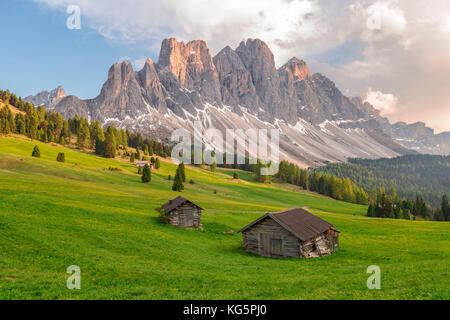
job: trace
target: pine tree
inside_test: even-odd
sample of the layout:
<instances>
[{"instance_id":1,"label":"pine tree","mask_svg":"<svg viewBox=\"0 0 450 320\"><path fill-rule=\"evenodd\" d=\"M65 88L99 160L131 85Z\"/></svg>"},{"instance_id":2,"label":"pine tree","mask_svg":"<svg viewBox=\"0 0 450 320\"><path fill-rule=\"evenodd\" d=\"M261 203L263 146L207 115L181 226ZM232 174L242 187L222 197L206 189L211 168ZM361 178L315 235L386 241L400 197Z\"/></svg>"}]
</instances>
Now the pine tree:
<instances>
[{"instance_id":1,"label":"pine tree","mask_svg":"<svg viewBox=\"0 0 450 320\"><path fill-rule=\"evenodd\" d=\"M64 163L65 161L65 154L63 153L59 153L56 160L59 162L60 162Z\"/></svg>"},{"instance_id":2,"label":"pine tree","mask_svg":"<svg viewBox=\"0 0 450 320\"><path fill-rule=\"evenodd\" d=\"M182 162L179 166L180 174L182 181L182 182L186 182L185 166L184 162Z\"/></svg>"},{"instance_id":3,"label":"pine tree","mask_svg":"<svg viewBox=\"0 0 450 320\"><path fill-rule=\"evenodd\" d=\"M98 136L95 142L95 153L98 155L105 155L106 146L105 141L106 140L101 140Z\"/></svg>"},{"instance_id":4,"label":"pine tree","mask_svg":"<svg viewBox=\"0 0 450 320\"><path fill-rule=\"evenodd\" d=\"M32 155L32 157L35 157L40 158L40 150L38 146L36 145L33 150Z\"/></svg>"},{"instance_id":5,"label":"pine tree","mask_svg":"<svg viewBox=\"0 0 450 320\"><path fill-rule=\"evenodd\" d=\"M107 133L106 136L105 145L105 149L104 156L107 158L115 158L116 153L116 149L114 143L113 137L112 135Z\"/></svg>"},{"instance_id":6,"label":"pine tree","mask_svg":"<svg viewBox=\"0 0 450 320\"><path fill-rule=\"evenodd\" d=\"M175 176L173 186L172 185L172 190L175 191L180 192L184 190L184 187L182 179L181 172L180 170L177 170L177 172Z\"/></svg>"},{"instance_id":7,"label":"pine tree","mask_svg":"<svg viewBox=\"0 0 450 320\"><path fill-rule=\"evenodd\" d=\"M130 159L130 163L134 163L135 161L135 155L136 154L132 153Z\"/></svg>"},{"instance_id":8,"label":"pine tree","mask_svg":"<svg viewBox=\"0 0 450 320\"><path fill-rule=\"evenodd\" d=\"M375 214L375 205L374 205L371 203L368 208L367 216L369 217L373 217L377 216Z\"/></svg>"},{"instance_id":9,"label":"pine tree","mask_svg":"<svg viewBox=\"0 0 450 320\"><path fill-rule=\"evenodd\" d=\"M233 179L237 180L238 178L239 180L239 176L237 172L234 172L233 177Z\"/></svg>"},{"instance_id":10,"label":"pine tree","mask_svg":"<svg viewBox=\"0 0 450 320\"><path fill-rule=\"evenodd\" d=\"M142 177L142 181L143 183L147 183L151 181L151 174L150 167L146 164L143 169Z\"/></svg>"},{"instance_id":11,"label":"pine tree","mask_svg":"<svg viewBox=\"0 0 450 320\"><path fill-rule=\"evenodd\" d=\"M450 221L450 208L449 199L447 195L443 195L441 203L441 209L443 217L444 217L445 221Z\"/></svg>"},{"instance_id":12,"label":"pine tree","mask_svg":"<svg viewBox=\"0 0 450 320\"><path fill-rule=\"evenodd\" d=\"M160 167L160 162L159 158L156 158L154 165L154 166L157 171Z\"/></svg>"},{"instance_id":13,"label":"pine tree","mask_svg":"<svg viewBox=\"0 0 450 320\"><path fill-rule=\"evenodd\" d=\"M139 148L137 148L136 151L135 157L137 160L141 160L141 156Z\"/></svg>"},{"instance_id":14,"label":"pine tree","mask_svg":"<svg viewBox=\"0 0 450 320\"><path fill-rule=\"evenodd\" d=\"M89 125L86 119L82 118L80 121L80 126L78 131L77 140L77 146L80 148L89 148L91 144L90 135Z\"/></svg>"}]
</instances>

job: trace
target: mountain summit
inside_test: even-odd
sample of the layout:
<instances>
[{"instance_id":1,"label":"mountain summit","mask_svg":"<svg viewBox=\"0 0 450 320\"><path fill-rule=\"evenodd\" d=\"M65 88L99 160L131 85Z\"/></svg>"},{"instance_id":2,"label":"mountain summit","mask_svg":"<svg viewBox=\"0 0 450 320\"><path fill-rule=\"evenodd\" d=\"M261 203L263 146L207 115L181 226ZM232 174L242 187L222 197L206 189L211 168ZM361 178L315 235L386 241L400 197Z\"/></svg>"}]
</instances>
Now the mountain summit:
<instances>
[{"instance_id":1,"label":"mountain summit","mask_svg":"<svg viewBox=\"0 0 450 320\"><path fill-rule=\"evenodd\" d=\"M33 96L29 96L24 99L27 102L29 102L37 106L42 105L49 109L53 109L56 105L58 103L64 98L66 97L66 94L62 86L58 86L57 88L49 92L50 91L43 91Z\"/></svg>"},{"instance_id":2,"label":"mountain summit","mask_svg":"<svg viewBox=\"0 0 450 320\"><path fill-rule=\"evenodd\" d=\"M185 43L172 39L166 39L162 43L158 61L147 60L142 70L135 72L130 62L115 63L109 70L108 78L98 97L88 100L81 100L73 96L66 97L56 105L55 110L66 117L80 116L99 121L105 126L112 125L137 131L154 138L167 139L171 131L180 127L191 129L194 121L201 121L205 128L213 127L223 131L227 129L246 129L253 128L268 129L277 128L281 130L280 141L281 157L304 166L316 166L329 162L344 161L348 158L368 158L391 157L410 152L405 146L419 149L424 147L413 143L403 144L406 129L399 125L395 128L369 104L358 98L345 97L331 80L320 74L312 74L305 62L294 57L280 68L276 68L273 54L267 44L257 38L243 41L235 50L228 46L213 57L206 43L200 40ZM439 147L449 148L450 143L434 147L434 152L448 152Z\"/></svg>"}]
</instances>

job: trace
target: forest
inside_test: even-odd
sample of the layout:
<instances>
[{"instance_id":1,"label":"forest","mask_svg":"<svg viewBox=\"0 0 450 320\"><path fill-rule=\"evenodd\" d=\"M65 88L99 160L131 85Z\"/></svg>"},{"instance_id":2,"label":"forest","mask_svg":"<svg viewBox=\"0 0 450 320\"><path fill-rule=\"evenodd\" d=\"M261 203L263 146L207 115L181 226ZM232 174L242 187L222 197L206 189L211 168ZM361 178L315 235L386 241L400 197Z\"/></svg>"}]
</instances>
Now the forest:
<instances>
[{"instance_id":1,"label":"forest","mask_svg":"<svg viewBox=\"0 0 450 320\"><path fill-rule=\"evenodd\" d=\"M423 197L425 201L434 207L438 207L441 203L442 195L450 193L450 156L426 155L408 155L390 159L365 160L367 159L349 159L348 163L338 163L332 164L316 169L319 173L333 175L342 178L347 178L354 182L360 187L369 192L383 188L387 190L395 187L400 198L414 199L418 196Z\"/></svg>"},{"instance_id":2,"label":"forest","mask_svg":"<svg viewBox=\"0 0 450 320\"><path fill-rule=\"evenodd\" d=\"M89 122L86 118L77 116L72 119L65 119L59 114L53 111L48 111L43 105L36 108L33 104L26 102L21 98L9 92L0 90L0 99L5 105L0 111L0 133L7 134L14 133L24 135L34 140L50 143L52 142L64 145L75 143L79 149L86 149L95 150L96 154L109 158L113 158L120 153L123 158L132 156L137 160L141 160L141 150L143 154L142 157L149 155L157 155L163 157L170 155L171 151L168 146L152 139L144 138L140 134L110 126L104 131L101 125L98 121ZM8 106L8 104L16 108L19 111L14 115ZM135 154L128 151L128 147L137 149Z\"/></svg>"}]
</instances>

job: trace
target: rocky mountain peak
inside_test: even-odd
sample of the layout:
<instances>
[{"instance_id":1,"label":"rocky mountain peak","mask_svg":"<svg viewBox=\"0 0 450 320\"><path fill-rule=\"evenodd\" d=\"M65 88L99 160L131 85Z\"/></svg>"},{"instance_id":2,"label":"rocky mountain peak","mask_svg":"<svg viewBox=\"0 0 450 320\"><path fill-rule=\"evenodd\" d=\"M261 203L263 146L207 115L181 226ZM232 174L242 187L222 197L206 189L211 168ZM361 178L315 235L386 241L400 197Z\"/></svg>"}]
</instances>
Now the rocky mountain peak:
<instances>
[{"instance_id":1,"label":"rocky mountain peak","mask_svg":"<svg viewBox=\"0 0 450 320\"><path fill-rule=\"evenodd\" d=\"M118 96L121 92L128 89L131 82L135 82L136 79L132 64L128 61L118 63L114 63L111 67L108 74L108 79L102 89L102 94L113 98Z\"/></svg>"},{"instance_id":2,"label":"rocky mountain peak","mask_svg":"<svg viewBox=\"0 0 450 320\"><path fill-rule=\"evenodd\" d=\"M186 43L172 39L165 39L161 46L160 56L156 64L149 58L141 70L135 73L130 62L116 63L110 68L108 78L99 96L89 100L80 100L75 97L66 97L54 109L66 117L72 117L76 114L99 121L106 126L111 124L150 135L167 138L171 129L192 126L193 121L201 121L206 128L216 128L223 131L229 128L278 128L282 131L280 147L284 156L293 161L299 161L304 165L313 166L328 161L344 161L349 157L389 157L405 151L384 134L386 133L404 145L412 137L422 138L429 136L435 140L427 140L418 146L421 150L441 150L447 138L444 134L436 140L432 132L420 125L414 126L399 125L394 127L369 104L358 98L349 98L343 95L332 80L318 73L313 75L304 61L294 57L277 70L273 54L266 43L258 39L244 41L234 50L228 46L224 48L213 58L205 41L197 40Z\"/></svg>"},{"instance_id":3,"label":"rocky mountain peak","mask_svg":"<svg viewBox=\"0 0 450 320\"><path fill-rule=\"evenodd\" d=\"M288 72L293 76L294 80L304 80L310 78L312 76L308 66L307 66L306 62L295 57L294 57L285 64L278 70L284 70Z\"/></svg>"},{"instance_id":4,"label":"rocky mountain peak","mask_svg":"<svg viewBox=\"0 0 450 320\"><path fill-rule=\"evenodd\" d=\"M274 56L266 43L258 39L249 39L245 42L241 42L236 51L245 67L250 73L260 104L259 108L264 111L261 115L266 121L272 121L277 118L286 120L290 119L289 115L291 107L289 103L287 107L283 102L282 95L283 94L280 90L280 80L278 72L275 66Z\"/></svg>"},{"instance_id":5,"label":"rocky mountain peak","mask_svg":"<svg viewBox=\"0 0 450 320\"><path fill-rule=\"evenodd\" d=\"M209 49L205 41L200 40L196 40L186 43L180 42L173 38L164 40L162 44L159 59L157 65L157 69L159 73L170 72L177 78L182 87L191 91L197 91L205 98L206 102L214 103L220 106L221 96L220 91L219 78Z\"/></svg>"},{"instance_id":6,"label":"rocky mountain peak","mask_svg":"<svg viewBox=\"0 0 450 320\"><path fill-rule=\"evenodd\" d=\"M47 108L49 109L53 109L60 101L66 97L66 93L61 85L56 88L56 89L50 91L42 91L35 95L31 95L25 98L25 101L31 103L35 105L43 105Z\"/></svg>"}]
</instances>

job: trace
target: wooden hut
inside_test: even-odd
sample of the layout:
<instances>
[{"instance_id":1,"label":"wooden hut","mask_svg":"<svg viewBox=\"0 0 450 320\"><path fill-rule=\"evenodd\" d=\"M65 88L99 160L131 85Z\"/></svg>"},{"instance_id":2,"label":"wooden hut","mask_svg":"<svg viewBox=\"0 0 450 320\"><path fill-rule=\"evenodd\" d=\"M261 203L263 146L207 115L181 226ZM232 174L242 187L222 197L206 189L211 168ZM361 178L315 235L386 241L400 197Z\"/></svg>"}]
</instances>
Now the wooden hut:
<instances>
[{"instance_id":1,"label":"wooden hut","mask_svg":"<svg viewBox=\"0 0 450 320\"><path fill-rule=\"evenodd\" d=\"M263 256L275 258L302 257L306 258L319 257L330 254L335 250L339 248L339 235L340 231L336 230L331 224L300 208L296 208L284 211L272 213L268 213L250 224L238 232L243 234L243 244L244 250Z\"/></svg>"},{"instance_id":2,"label":"wooden hut","mask_svg":"<svg viewBox=\"0 0 450 320\"><path fill-rule=\"evenodd\" d=\"M146 164L147 165L149 166L150 170L152 170L153 165L149 162L151 161L138 161L134 163L137 168L144 168Z\"/></svg>"},{"instance_id":3,"label":"wooden hut","mask_svg":"<svg viewBox=\"0 0 450 320\"><path fill-rule=\"evenodd\" d=\"M194 203L181 196L179 196L163 205L160 212L163 214L169 224L180 227L198 227L202 226L201 221L201 215L203 209Z\"/></svg>"}]
</instances>

